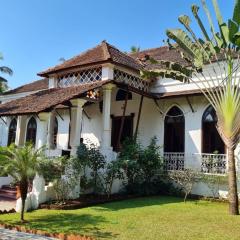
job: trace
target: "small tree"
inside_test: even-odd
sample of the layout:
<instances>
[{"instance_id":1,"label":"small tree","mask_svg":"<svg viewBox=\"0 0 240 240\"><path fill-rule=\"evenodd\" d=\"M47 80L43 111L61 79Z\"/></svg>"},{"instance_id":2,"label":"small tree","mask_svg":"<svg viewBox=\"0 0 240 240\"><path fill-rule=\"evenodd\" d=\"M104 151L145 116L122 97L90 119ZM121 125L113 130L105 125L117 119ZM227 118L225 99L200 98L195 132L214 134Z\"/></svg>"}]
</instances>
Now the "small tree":
<instances>
[{"instance_id":1,"label":"small tree","mask_svg":"<svg viewBox=\"0 0 240 240\"><path fill-rule=\"evenodd\" d=\"M110 161L112 162L108 163L104 174L105 190L106 193L108 197L109 198L111 194L112 190L113 183L115 179L123 179L123 171L121 170L121 166L119 161L117 160L113 161Z\"/></svg>"},{"instance_id":2,"label":"small tree","mask_svg":"<svg viewBox=\"0 0 240 240\"><path fill-rule=\"evenodd\" d=\"M161 172L163 164L163 160L160 153L160 149L161 147L157 145L157 138L155 137L153 137L150 142L150 143L146 148L142 150L140 154L139 160L138 162L141 170L141 174L144 181L149 185L151 181L155 176Z\"/></svg>"},{"instance_id":3,"label":"small tree","mask_svg":"<svg viewBox=\"0 0 240 240\"><path fill-rule=\"evenodd\" d=\"M130 192L134 190L134 184L136 183L137 177L138 177L140 168L139 167L139 156L141 149L140 144L137 142L131 139L126 139L123 143L122 148L119 154L118 159L119 162L122 169L127 180L126 186Z\"/></svg>"},{"instance_id":4,"label":"small tree","mask_svg":"<svg viewBox=\"0 0 240 240\"><path fill-rule=\"evenodd\" d=\"M185 194L184 197L184 201L185 203L188 196L192 190L194 183L198 182L200 179L199 175L198 173L194 171L189 169L184 169L186 170L173 170L168 172L169 178L179 185L180 185Z\"/></svg>"},{"instance_id":5,"label":"small tree","mask_svg":"<svg viewBox=\"0 0 240 240\"><path fill-rule=\"evenodd\" d=\"M21 221L24 222L24 217L25 203L27 196L29 184L30 181L40 170L39 164L42 157L42 149L35 150L32 144L27 144L22 147L18 147L14 145L4 148L0 148L0 165L3 166L2 172L9 175L13 177L14 181L19 184L20 190L20 194L22 202L21 217Z\"/></svg>"},{"instance_id":6,"label":"small tree","mask_svg":"<svg viewBox=\"0 0 240 240\"><path fill-rule=\"evenodd\" d=\"M100 150L96 145L92 143L89 147L88 157L89 161L89 168L92 170L90 174L91 174L92 178L93 186L93 193L97 193L102 184L100 175L100 171L101 169L103 170L105 166L106 162L105 157L101 154Z\"/></svg>"}]
</instances>

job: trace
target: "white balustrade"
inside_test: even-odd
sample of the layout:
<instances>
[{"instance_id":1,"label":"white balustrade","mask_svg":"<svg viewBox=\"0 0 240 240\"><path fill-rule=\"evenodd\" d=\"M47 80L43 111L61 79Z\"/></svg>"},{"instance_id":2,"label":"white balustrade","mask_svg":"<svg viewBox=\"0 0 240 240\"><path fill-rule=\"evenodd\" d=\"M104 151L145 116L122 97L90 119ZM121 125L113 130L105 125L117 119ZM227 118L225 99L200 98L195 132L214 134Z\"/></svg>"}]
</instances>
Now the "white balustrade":
<instances>
[{"instance_id":1,"label":"white balustrade","mask_svg":"<svg viewBox=\"0 0 240 240\"><path fill-rule=\"evenodd\" d=\"M194 154L196 157L200 159L201 165L201 172L206 173L221 174L225 174L227 171L227 155L225 154L214 154L202 153L200 154Z\"/></svg>"},{"instance_id":2,"label":"white balustrade","mask_svg":"<svg viewBox=\"0 0 240 240\"><path fill-rule=\"evenodd\" d=\"M173 170L184 170L185 154L184 152L165 152L164 155L164 169L168 171Z\"/></svg>"}]
</instances>

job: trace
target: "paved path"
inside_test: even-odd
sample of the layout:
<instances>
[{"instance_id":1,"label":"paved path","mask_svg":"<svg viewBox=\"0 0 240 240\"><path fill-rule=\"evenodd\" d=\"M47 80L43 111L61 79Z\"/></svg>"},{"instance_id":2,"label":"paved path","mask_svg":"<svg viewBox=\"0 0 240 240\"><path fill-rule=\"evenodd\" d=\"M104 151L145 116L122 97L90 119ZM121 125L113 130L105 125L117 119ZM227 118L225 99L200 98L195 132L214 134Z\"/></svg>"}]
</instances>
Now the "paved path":
<instances>
[{"instance_id":1,"label":"paved path","mask_svg":"<svg viewBox=\"0 0 240 240\"><path fill-rule=\"evenodd\" d=\"M29 234L15 231L5 229L1 228L0 229L0 240L29 240L33 239L34 240L55 240L55 238L50 238L38 235Z\"/></svg>"},{"instance_id":2,"label":"paved path","mask_svg":"<svg viewBox=\"0 0 240 240\"><path fill-rule=\"evenodd\" d=\"M15 209L16 202L15 200L11 200L4 198L0 197L0 210L9 210L13 208Z\"/></svg>"}]
</instances>

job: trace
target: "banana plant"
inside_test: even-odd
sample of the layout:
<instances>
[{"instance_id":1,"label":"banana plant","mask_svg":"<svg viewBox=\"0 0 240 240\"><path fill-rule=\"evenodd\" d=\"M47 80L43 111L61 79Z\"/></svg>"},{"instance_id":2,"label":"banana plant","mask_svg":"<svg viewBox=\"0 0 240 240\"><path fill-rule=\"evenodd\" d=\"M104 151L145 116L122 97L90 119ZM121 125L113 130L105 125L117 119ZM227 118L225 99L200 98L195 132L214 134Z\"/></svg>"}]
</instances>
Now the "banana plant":
<instances>
[{"instance_id":1,"label":"banana plant","mask_svg":"<svg viewBox=\"0 0 240 240\"><path fill-rule=\"evenodd\" d=\"M234 152L239 141L240 133L240 77L238 74L240 71L240 0L235 0L233 15L227 22L224 22L217 0L212 0L213 7L218 26L214 25L213 17L205 0L201 0L202 6L208 21L208 26L205 26L199 15L200 6L193 4L191 8L192 13L201 31L202 36L197 36L191 26L191 18L186 15L182 15L177 19L182 25L183 29L167 29L166 32L168 39L169 46L180 52L182 57L187 61L188 65L180 67L175 63L165 62L161 62L162 69L149 72L144 71L145 77L154 74L154 76L171 77L186 82L193 82L202 92L207 99L212 105L216 111L218 122L216 126L227 148L228 159L229 213L235 215L239 215L236 169ZM211 72L203 71L206 64L213 68Z\"/></svg>"}]
</instances>

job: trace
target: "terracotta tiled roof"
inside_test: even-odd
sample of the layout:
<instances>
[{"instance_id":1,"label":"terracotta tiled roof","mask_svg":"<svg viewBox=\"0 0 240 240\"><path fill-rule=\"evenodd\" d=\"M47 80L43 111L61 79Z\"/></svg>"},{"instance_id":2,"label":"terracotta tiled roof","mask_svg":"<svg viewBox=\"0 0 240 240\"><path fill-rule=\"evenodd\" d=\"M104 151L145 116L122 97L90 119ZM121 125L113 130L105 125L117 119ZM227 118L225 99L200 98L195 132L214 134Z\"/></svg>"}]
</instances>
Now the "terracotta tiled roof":
<instances>
[{"instance_id":1,"label":"terracotta tiled roof","mask_svg":"<svg viewBox=\"0 0 240 240\"><path fill-rule=\"evenodd\" d=\"M61 104L67 103L71 99L79 97L83 94L88 91L102 86L111 81L99 81L94 83L77 86L64 88L56 88L44 90L27 96L25 97L2 104L0 104L0 116L5 116L22 114L36 114L40 112L47 111Z\"/></svg>"},{"instance_id":2,"label":"terracotta tiled roof","mask_svg":"<svg viewBox=\"0 0 240 240\"><path fill-rule=\"evenodd\" d=\"M103 41L103 42L95 47L84 52L54 67L48 69L38 74L40 76L44 76L44 77L57 72L68 69L76 67L83 67L96 64L109 62L112 63L122 65L133 69L138 70L142 68L142 64L137 60L126 54L122 52L115 47L111 45L105 41Z\"/></svg>"},{"instance_id":3,"label":"terracotta tiled roof","mask_svg":"<svg viewBox=\"0 0 240 240\"><path fill-rule=\"evenodd\" d=\"M3 95L15 94L20 93L36 91L47 89L48 89L48 84L49 86L48 79L45 78L45 79L38 80L30 83L28 84L23 85L17 88L4 92Z\"/></svg>"},{"instance_id":4,"label":"terracotta tiled roof","mask_svg":"<svg viewBox=\"0 0 240 240\"><path fill-rule=\"evenodd\" d=\"M185 96L196 96L201 95L203 94L201 90L199 89L194 89L190 90L176 91L172 92L158 93L156 94L152 93L154 96L160 99L165 98L173 98Z\"/></svg>"},{"instance_id":5,"label":"terracotta tiled roof","mask_svg":"<svg viewBox=\"0 0 240 240\"><path fill-rule=\"evenodd\" d=\"M173 49L171 49L170 51L169 46L163 46L161 47L148 49L141 51L137 53L132 53L129 55L137 60L144 62L146 58L146 56L148 56L155 59L155 60L162 61L160 60L167 61L168 61L180 64L184 66L188 66L189 64L186 60L182 58L180 53L177 50ZM162 68L161 64L151 64L147 62L145 62L145 69L151 70L153 69Z\"/></svg>"}]
</instances>

